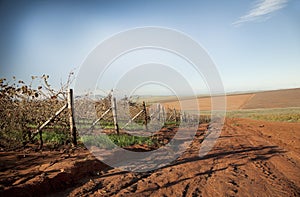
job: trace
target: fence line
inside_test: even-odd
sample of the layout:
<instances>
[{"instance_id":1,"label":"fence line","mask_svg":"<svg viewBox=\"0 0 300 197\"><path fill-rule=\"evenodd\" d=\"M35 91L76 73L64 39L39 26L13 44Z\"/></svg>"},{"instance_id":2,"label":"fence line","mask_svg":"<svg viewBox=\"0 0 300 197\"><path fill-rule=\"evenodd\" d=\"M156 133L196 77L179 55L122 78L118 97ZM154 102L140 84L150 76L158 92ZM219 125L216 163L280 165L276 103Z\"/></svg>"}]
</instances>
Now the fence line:
<instances>
[{"instance_id":1,"label":"fence line","mask_svg":"<svg viewBox=\"0 0 300 197\"><path fill-rule=\"evenodd\" d=\"M120 130L130 130L130 125L132 125L133 129L137 129L131 124L135 123L139 125L144 127L147 132L149 123L157 122L162 123L161 127L165 124L174 124L178 125L182 123L186 125L194 123L198 120L204 122L208 122L210 117L202 117L198 115L193 114L178 110L176 108L166 107L162 104L159 103L155 105L147 105L145 101L139 103L135 103L130 100L126 97L122 99L117 99L110 94L108 96L96 101L94 101L97 117L90 128L94 129L97 123L102 122L104 126L100 124L100 128L102 129L110 125L114 127L116 133L119 134ZM142 130L139 126L138 128Z\"/></svg>"},{"instance_id":2,"label":"fence line","mask_svg":"<svg viewBox=\"0 0 300 197\"><path fill-rule=\"evenodd\" d=\"M89 105L94 105L94 109L96 112L97 119L93 121L91 125L88 130L93 130L98 123L103 120L113 123L114 129L117 134L120 134L120 129L124 129L134 122L144 125L146 132L148 129L148 123L151 123L151 121L161 122L164 124L169 121L172 124L184 123L187 124L193 122L197 119L200 121L199 115L194 115L179 111L174 108L166 108L163 104L158 104L155 106L147 106L145 102L139 103L134 103L126 98L122 99L117 102L116 98L109 94L108 96L100 100L96 101L89 101ZM68 92L67 103L63 106L52 116L47 120L33 133L34 135L39 134L40 138L40 149L43 145L42 132L43 128L47 125L58 116L65 110L68 109L69 111L69 118L70 134L72 141L73 145L77 146L77 135L74 114L74 108L73 91L71 88ZM89 114L92 109L85 109L86 114ZM120 128L120 122L127 122ZM209 118L207 116L204 121L209 122ZM130 115L129 117L124 116L124 114Z\"/></svg>"}]
</instances>

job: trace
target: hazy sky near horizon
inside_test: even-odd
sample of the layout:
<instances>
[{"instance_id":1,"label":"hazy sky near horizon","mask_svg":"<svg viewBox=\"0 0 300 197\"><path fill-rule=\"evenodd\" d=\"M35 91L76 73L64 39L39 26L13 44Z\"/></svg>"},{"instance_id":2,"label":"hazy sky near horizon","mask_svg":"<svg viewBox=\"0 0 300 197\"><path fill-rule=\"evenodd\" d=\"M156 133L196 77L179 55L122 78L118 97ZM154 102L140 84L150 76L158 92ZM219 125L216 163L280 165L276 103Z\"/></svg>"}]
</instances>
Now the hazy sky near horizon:
<instances>
[{"instance_id":1,"label":"hazy sky near horizon","mask_svg":"<svg viewBox=\"0 0 300 197\"><path fill-rule=\"evenodd\" d=\"M46 74L50 75L50 83L57 87L61 80L66 78L71 70L78 72L81 64L91 50L108 37L122 31L132 28L147 26L154 26L165 27L184 32L204 47L214 61L222 79L226 91L249 91L253 90L291 88L300 87L300 1L294 0L278 0L206 1L150 0L141 1L137 0L83 1L55 1L45 0L41 1L29 0L17 1L1 0L0 5L0 78L10 78L14 76L25 81L30 81L30 76Z\"/></svg>"}]
</instances>

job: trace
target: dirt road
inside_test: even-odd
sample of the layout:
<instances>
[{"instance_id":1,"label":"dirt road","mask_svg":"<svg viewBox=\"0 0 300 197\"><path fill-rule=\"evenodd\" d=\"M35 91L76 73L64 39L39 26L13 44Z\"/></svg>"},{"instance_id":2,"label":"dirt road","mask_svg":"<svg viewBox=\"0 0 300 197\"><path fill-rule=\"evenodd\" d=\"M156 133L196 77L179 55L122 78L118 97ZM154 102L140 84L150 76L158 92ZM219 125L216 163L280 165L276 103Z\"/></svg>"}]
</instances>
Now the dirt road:
<instances>
[{"instance_id":1,"label":"dirt road","mask_svg":"<svg viewBox=\"0 0 300 197\"><path fill-rule=\"evenodd\" d=\"M205 158L199 159L197 156L202 136L193 144L192 148L181 157L177 163L150 173L144 173L140 174L115 170L110 170L104 173L100 177L95 177L82 184L77 186L64 193L71 196L85 195L106 196L116 195L117 196L300 196L300 123L270 123L251 120L235 119L227 120L223 131L214 149Z\"/></svg>"},{"instance_id":2,"label":"dirt road","mask_svg":"<svg viewBox=\"0 0 300 197\"><path fill-rule=\"evenodd\" d=\"M64 160L56 160L56 164L52 166L52 170L44 176L50 176L47 180L48 190L44 187L44 192L52 192L51 196L168 196L287 196L300 196L300 123L274 123L244 119L227 119L222 133L212 151L203 158L198 158L198 152L205 129L199 128L198 136L191 146L175 163L152 172L142 173L125 172L103 166L98 168L100 164L95 161L86 158L74 164L77 168L70 166L75 158L84 153L75 153L76 157L72 155ZM57 165L58 171L54 177L64 174L55 180L51 181L51 172L55 171L55 165ZM21 192L28 187L26 182L13 187L22 188ZM65 180L68 180L67 172L70 172L69 180L72 179L71 184L67 185ZM89 168L92 171L87 174L81 173L83 176L77 176L79 172L88 172ZM13 186L7 186L5 191L16 191L12 190ZM40 184L38 188L42 188L41 182L37 181L30 184ZM76 176L81 178L75 181ZM61 168L64 168L64 172L61 172ZM38 193L30 193L34 195L38 195ZM56 189L52 182L55 182ZM68 167L73 169L68 171Z\"/></svg>"}]
</instances>

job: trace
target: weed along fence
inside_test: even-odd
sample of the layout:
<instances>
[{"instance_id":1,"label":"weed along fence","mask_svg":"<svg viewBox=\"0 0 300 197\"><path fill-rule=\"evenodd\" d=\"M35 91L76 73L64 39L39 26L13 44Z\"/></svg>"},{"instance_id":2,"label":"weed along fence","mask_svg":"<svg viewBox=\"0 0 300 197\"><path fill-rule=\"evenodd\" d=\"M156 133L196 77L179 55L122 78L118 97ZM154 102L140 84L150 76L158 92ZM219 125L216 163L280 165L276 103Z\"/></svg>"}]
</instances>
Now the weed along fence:
<instances>
[{"instance_id":1,"label":"weed along fence","mask_svg":"<svg viewBox=\"0 0 300 197\"><path fill-rule=\"evenodd\" d=\"M106 97L95 100L88 98L80 98L75 100L76 104L76 126L81 130L87 132L98 130L107 130L114 131L116 135L123 131L125 132L130 131L134 133L135 130L138 136L142 131L147 132L152 132L159 131L161 128L169 126L177 126L180 124L184 124L187 126L196 122L210 122L210 116L200 116L186 112L182 112L174 108L157 103L153 104L148 104L144 101L140 102L134 102L126 97L119 99L117 99L110 94Z\"/></svg>"}]
</instances>

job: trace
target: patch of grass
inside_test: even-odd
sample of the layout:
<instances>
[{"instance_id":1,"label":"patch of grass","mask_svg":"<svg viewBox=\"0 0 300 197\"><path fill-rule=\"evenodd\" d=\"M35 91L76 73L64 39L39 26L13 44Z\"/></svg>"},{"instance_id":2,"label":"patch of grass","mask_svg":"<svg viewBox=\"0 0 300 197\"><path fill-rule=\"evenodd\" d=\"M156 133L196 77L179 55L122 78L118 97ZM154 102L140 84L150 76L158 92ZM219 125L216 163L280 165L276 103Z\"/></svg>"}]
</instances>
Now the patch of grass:
<instances>
[{"instance_id":1,"label":"patch of grass","mask_svg":"<svg viewBox=\"0 0 300 197\"><path fill-rule=\"evenodd\" d=\"M231 111L227 112L227 117L231 117L248 118L259 120L271 121L284 122L300 122L300 108L284 108L280 109L261 109L249 110L245 110Z\"/></svg>"},{"instance_id":2,"label":"patch of grass","mask_svg":"<svg viewBox=\"0 0 300 197\"><path fill-rule=\"evenodd\" d=\"M131 131L136 131L145 129L145 126L142 124L130 124L128 125L123 129ZM124 125L121 125L121 129L123 126Z\"/></svg>"},{"instance_id":3,"label":"patch of grass","mask_svg":"<svg viewBox=\"0 0 300 197\"><path fill-rule=\"evenodd\" d=\"M136 136L128 135L120 135L112 134L108 136L115 144L121 147L125 147L138 144L141 145L145 144L146 145L150 146L154 144L154 142L151 137Z\"/></svg>"},{"instance_id":4,"label":"patch of grass","mask_svg":"<svg viewBox=\"0 0 300 197\"><path fill-rule=\"evenodd\" d=\"M254 119L261 120L275 121L290 122L300 122L300 114L262 114L264 115L259 114L256 114L249 116Z\"/></svg>"},{"instance_id":5,"label":"patch of grass","mask_svg":"<svg viewBox=\"0 0 300 197\"><path fill-rule=\"evenodd\" d=\"M90 136L86 135L81 137L81 141L87 146L96 146L100 148L113 148L115 144L116 145L120 147L126 147L139 144L140 145L146 145L151 146L155 144L155 140L150 137L134 136L126 134L121 134L119 135L115 134L111 134L109 135L96 135Z\"/></svg>"},{"instance_id":6,"label":"patch of grass","mask_svg":"<svg viewBox=\"0 0 300 197\"><path fill-rule=\"evenodd\" d=\"M168 121L164 123L164 127L173 126L179 126L180 124L180 122L172 121Z\"/></svg>"},{"instance_id":7,"label":"patch of grass","mask_svg":"<svg viewBox=\"0 0 300 197\"><path fill-rule=\"evenodd\" d=\"M87 146L95 146L99 148L114 148L114 145L110 139L109 139L107 135L84 135L86 136L81 136L80 141L81 141Z\"/></svg>"},{"instance_id":8,"label":"patch of grass","mask_svg":"<svg viewBox=\"0 0 300 197\"><path fill-rule=\"evenodd\" d=\"M42 135L43 141L46 143L58 144L62 145L69 139L69 135L65 133L61 132L52 131L50 132L43 132ZM35 135L35 139L38 140L39 138L38 134L36 137Z\"/></svg>"}]
</instances>

